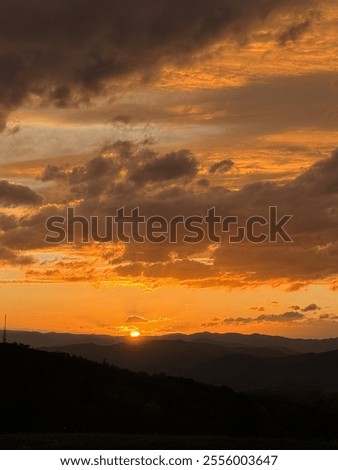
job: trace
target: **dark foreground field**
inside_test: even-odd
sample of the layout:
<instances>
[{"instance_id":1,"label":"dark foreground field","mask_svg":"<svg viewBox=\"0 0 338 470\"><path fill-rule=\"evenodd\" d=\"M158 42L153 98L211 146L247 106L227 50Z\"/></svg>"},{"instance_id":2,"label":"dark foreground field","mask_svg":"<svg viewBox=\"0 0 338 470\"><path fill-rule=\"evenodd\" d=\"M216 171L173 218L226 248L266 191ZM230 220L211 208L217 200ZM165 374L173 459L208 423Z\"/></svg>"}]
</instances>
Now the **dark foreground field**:
<instances>
[{"instance_id":1,"label":"dark foreground field","mask_svg":"<svg viewBox=\"0 0 338 470\"><path fill-rule=\"evenodd\" d=\"M182 378L131 372L106 364L101 364L59 353L45 352L14 344L0 344L0 373L2 380L0 390L0 401L2 405L0 424L0 447L4 449L14 448L115 449L186 449L258 449L263 448L328 449L337 447L338 437L338 397L336 393L298 392L294 394L282 394L265 390L253 393L238 393L225 386L213 386Z\"/></svg>"},{"instance_id":2,"label":"dark foreground field","mask_svg":"<svg viewBox=\"0 0 338 470\"><path fill-rule=\"evenodd\" d=\"M48 434L16 434L0 435L0 449L28 449L49 450L53 449L74 450L126 450L130 449L141 450L186 450L234 450L238 449L251 450L297 449L306 450L316 449L321 450L338 450L338 440L304 440L257 438L233 438L217 436L169 436L147 435L121 435L82 433L52 433Z\"/></svg>"}]
</instances>

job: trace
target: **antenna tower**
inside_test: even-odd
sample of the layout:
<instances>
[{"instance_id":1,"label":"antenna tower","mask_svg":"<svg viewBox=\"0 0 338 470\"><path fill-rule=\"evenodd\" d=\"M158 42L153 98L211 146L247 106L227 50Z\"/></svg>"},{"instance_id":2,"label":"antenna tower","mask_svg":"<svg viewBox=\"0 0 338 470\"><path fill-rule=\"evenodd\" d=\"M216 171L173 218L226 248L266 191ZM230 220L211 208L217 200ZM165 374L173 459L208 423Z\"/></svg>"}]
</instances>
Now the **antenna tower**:
<instances>
[{"instance_id":1,"label":"antenna tower","mask_svg":"<svg viewBox=\"0 0 338 470\"><path fill-rule=\"evenodd\" d=\"M5 315L4 320L3 338L3 343L6 343L7 337L6 338L7 334L7 315Z\"/></svg>"}]
</instances>

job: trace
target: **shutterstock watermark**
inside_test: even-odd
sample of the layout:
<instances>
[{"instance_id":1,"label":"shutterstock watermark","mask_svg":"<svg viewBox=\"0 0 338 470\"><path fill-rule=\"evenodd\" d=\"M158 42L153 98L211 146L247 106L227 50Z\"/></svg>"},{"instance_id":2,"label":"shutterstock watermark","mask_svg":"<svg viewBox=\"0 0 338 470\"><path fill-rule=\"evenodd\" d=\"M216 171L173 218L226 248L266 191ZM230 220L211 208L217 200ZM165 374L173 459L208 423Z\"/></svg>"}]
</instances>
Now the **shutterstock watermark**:
<instances>
[{"instance_id":1,"label":"shutterstock watermark","mask_svg":"<svg viewBox=\"0 0 338 470\"><path fill-rule=\"evenodd\" d=\"M262 243L266 242L275 243L279 241L287 243L293 242L285 227L293 216L289 215L278 216L277 206L268 206L268 216L254 215L241 222L238 216L234 215L223 217L217 215L215 207L207 209L205 216L197 215L184 216L180 214L168 219L160 215L154 215L146 217L140 213L139 206L128 211L123 207L117 209L114 215L99 216L95 215L88 217L75 213L75 208L71 207L67 208L66 216L55 215L50 217L46 220L47 234L44 241L51 244L80 242L85 243L97 242L150 243L158 244L167 242L175 244L181 242L193 244L207 240L213 243L222 243L226 237L229 243L240 243L246 241L253 243Z\"/></svg>"}]
</instances>

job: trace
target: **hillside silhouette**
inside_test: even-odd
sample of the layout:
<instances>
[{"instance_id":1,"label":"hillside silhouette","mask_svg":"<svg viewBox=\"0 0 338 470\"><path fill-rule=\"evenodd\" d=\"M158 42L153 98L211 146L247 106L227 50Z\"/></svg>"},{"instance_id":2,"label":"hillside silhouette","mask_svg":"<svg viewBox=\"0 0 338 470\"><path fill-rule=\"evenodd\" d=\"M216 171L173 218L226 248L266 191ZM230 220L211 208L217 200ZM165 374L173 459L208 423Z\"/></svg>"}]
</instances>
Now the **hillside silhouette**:
<instances>
[{"instance_id":1,"label":"hillside silhouette","mask_svg":"<svg viewBox=\"0 0 338 470\"><path fill-rule=\"evenodd\" d=\"M219 344L209 343L190 342L179 340L169 340L164 340L126 342L108 346L89 344L82 344L50 348L51 351L62 351L99 362L106 361L114 365L136 371L143 371L149 373L163 373L180 377L191 378L200 382L211 384L228 386L236 391L246 391L266 389L277 391L338 391L338 350L319 353L296 354L292 351L285 349L274 349L237 346L223 346Z\"/></svg>"},{"instance_id":2,"label":"hillside silhouette","mask_svg":"<svg viewBox=\"0 0 338 470\"><path fill-rule=\"evenodd\" d=\"M0 371L2 378L0 393L1 402L6 404L0 423L0 432L37 432L60 431L132 433L170 433L174 434L223 433L225 429L234 434L252 432L251 423L255 422L255 414L258 409L248 397L236 394L227 388L212 387L181 379L162 376L152 377L142 373L138 374L111 366L56 353L50 353L12 344L0 344Z\"/></svg>"},{"instance_id":3,"label":"hillside silhouette","mask_svg":"<svg viewBox=\"0 0 338 470\"><path fill-rule=\"evenodd\" d=\"M51 432L136 434L145 435L195 435L207 436L216 435L243 438L281 437L295 439L295 447L301 439L336 439L338 435L337 423L338 417L338 394L324 394L289 397L266 392L258 394L237 393L228 388L201 384L192 380L158 375L151 376L144 373L136 373L106 364L100 364L65 354L42 351L15 344L0 344L0 371L2 379L0 398L3 405L0 433L46 433Z\"/></svg>"}]
</instances>

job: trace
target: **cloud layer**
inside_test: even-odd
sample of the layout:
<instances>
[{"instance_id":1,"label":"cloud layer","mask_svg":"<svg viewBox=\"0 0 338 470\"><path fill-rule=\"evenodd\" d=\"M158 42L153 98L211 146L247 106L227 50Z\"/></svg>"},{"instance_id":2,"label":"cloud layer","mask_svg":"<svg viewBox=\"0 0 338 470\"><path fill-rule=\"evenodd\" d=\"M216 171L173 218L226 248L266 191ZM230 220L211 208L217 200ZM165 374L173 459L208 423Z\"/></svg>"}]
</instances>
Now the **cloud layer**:
<instances>
[{"instance_id":1,"label":"cloud layer","mask_svg":"<svg viewBox=\"0 0 338 470\"><path fill-rule=\"evenodd\" d=\"M287 8L294 9L311 6L307 0L272 0L258 0L252 3L242 0L212 0L208 2L197 0L193 2L179 0L140 0L136 3L131 0L103 0L99 2L88 0L61 0L52 4L41 0L4 0L2 4L1 23L0 85L1 127L4 127L7 115L31 96L39 96L44 102L59 107L76 106L89 101L91 96L103 93L104 86L110 80L118 80L138 74L146 81L164 64L179 63L188 59L197 51L224 37L232 37L244 41L255 26L262 23L269 15ZM306 26L297 25L283 35L282 42L299 35Z\"/></svg>"},{"instance_id":2,"label":"cloud layer","mask_svg":"<svg viewBox=\"0 0 338 470\"><path fill-rule=\"evenodd\" d=\"M104 216L111 215L120 207L125 207L127 213L136 206L144 216L161 215L168 220L175 216L206 215L208 208L215 207L216 213L225 216L238 215L240 223L252 215L268 216L268 206L277 206L279 218L286 214L294 215L288 227L293 243L255 243L245 242L230 245L225 237L220 244L213 244L207 237L199 244L183 244L179 231L177 244L164 243L160 245L131 243L118 250L118 244L102 244L100 253L93 247L93 259L88 248L84 254L91 272L91 278L96 276L93 261L100 259L106 268L96 273L98 277L112 276L135 279L143 279L150 283L165 280L198 286L235 286L256 285L260 283L289 283L292 290L315 280L328 282L334 284L338 263L338 248L336 236L338 225L337 201L338 197L338 151L333 152L331 156L314 164L294 179L282 185L270 182L263 182L247 185L236 191L213 185L199 186L200 174L205 172L203 165L192 152L185 150L166 153L161 153L135 142L119 141L103 147L99 155L82 165L70 166L48 166L42 174L41 179L49 184L49 188L45 193L45 206L21 218L7 215L2 216L3 226L0 241L7 249L15 250L45 249L44 238L46 233L45 222L50 215L65 215L66 206L75 206L77 214L88 216L97 215L102 222ZM10 205L15 203L32 204L41 201L40 197L28 188L3 182L3 201ZM319 310L317 304L310 304L301 311L308 312ZM78 250L85 249L79 243ZM52 203L59 199L57 206Z\"/></svg>"}]
</instances>

